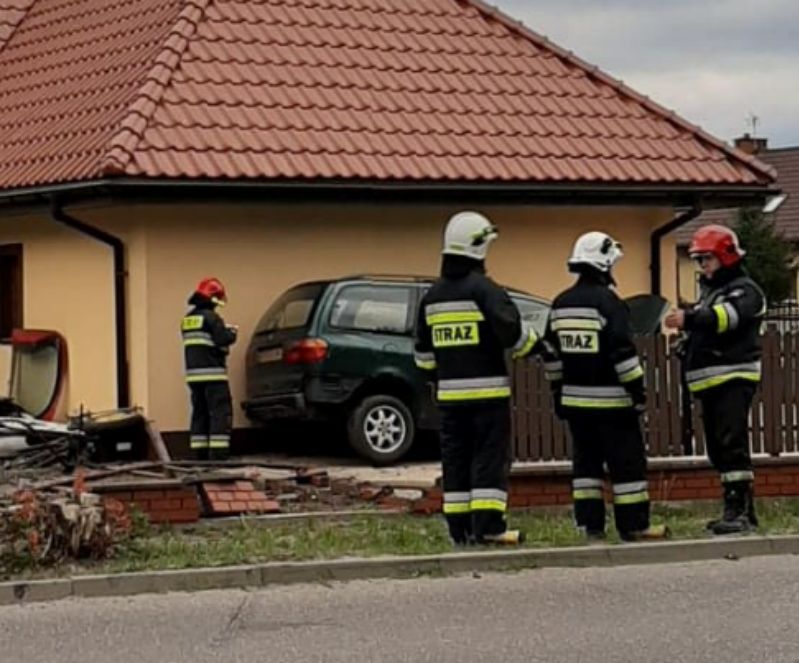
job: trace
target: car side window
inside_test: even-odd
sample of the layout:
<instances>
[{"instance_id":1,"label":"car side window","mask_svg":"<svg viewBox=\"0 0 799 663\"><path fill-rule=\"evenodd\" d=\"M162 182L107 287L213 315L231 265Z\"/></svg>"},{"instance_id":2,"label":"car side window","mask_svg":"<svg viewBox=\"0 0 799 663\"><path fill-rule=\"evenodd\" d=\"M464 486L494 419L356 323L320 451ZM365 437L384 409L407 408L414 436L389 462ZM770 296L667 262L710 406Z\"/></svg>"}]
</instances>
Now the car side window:
<instances>
[{"instance_id":1,"label":"car side window","mask_svg":"<svg viewBox=\"0 0 799 663\"><path fill-rule=\"evenodd\" d=\"M539 336L543 336L550 307L547 303L512 295L512 299L519 310L522 320L530 324Z\"/></svg>"},{"instance_id":2,"label":"car side window","mask_svg":"<svg viewBox=\"0 0 799 663\"><path fill-rule=\"evenodd\" d=\"M329 322L330 326L341 329L387 333L404 334L409 333L412 322L411 317L412 295L410 288L391 286L353 285L342 288L333 304Z\"/></svg>"}]
</instances>

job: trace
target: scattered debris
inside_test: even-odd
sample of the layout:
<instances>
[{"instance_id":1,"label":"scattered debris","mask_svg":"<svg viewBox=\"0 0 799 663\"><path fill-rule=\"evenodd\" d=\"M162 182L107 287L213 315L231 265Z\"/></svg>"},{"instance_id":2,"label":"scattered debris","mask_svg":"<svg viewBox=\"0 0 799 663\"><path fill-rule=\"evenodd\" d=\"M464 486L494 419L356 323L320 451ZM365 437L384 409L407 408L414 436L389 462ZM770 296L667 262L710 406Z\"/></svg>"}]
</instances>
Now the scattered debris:
<instances>
[{"instance_id":1,"label":"scattered debris","mask_svg":"<svg viewBox=\"0 0 799 663\"><path fill-rule=\"evenodd\" d=\"M16 494L11 505L0 511L0 577L28 568L52 566L67 560L100 559L109 557L118 543L128 537L132 528L130 516L122 504L85 491L85 481L80 473L75 480L71 494L55 496L24 490Z\"/></svg>"}]
</instances>

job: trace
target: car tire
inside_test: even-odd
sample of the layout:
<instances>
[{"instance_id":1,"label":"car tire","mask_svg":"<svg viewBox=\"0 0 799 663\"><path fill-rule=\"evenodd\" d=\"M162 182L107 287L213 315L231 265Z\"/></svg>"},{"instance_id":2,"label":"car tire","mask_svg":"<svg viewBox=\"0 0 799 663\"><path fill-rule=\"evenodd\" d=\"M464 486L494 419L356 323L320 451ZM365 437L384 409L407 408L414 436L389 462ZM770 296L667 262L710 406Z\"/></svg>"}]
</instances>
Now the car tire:
<instances>
[{"instance_id":1,"label":"car tire","mask_svg":"<svg viewBox=\"0 0 799 663\"><path fill-rule=\"evenodd\" d=\"M372 395L363 399L350 413L347 424L347 434L350 445L359 455L369 460L376 466L385 466L393 464L405 456L412 446L415 435L415 424L413 416L407 405L397 398L389 395Z\"/></svg>"}]
</instances>

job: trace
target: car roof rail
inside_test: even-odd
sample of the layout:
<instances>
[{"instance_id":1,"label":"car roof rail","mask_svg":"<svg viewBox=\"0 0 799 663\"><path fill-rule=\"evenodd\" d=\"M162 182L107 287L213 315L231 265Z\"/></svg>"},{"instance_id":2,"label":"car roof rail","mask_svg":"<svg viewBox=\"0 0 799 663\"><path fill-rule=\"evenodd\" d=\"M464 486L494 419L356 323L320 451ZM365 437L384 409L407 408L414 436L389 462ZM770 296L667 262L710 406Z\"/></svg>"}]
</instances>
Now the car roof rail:
<instances>
[{"instance_id":1,"label":"car roof rail","mask_svg":"<svg viewBox=\"0 0 799 663\"><path fill-rule=\"evenodd\" d=\"M403 282L428 282L433 281L437 278L434 276L399 274L367 273L361 273L359 274L353 274L342 277L340 280L370 280L381 280Z\"/></svg>"}]
</instances>

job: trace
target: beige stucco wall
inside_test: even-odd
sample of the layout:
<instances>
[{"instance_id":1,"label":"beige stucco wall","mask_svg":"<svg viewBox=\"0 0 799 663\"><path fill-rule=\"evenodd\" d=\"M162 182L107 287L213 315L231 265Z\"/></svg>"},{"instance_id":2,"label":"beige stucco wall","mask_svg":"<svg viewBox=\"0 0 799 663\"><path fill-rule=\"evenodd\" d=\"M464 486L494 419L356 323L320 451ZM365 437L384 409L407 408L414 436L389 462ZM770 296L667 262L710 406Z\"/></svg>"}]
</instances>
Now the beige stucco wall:
<instances>
[{"instance_id":1,"label":"beige stucco wall","mask_svg":"<svg viewBox=\"0 0 799 663\"><path fill-rule=\"evenodd\" d=\"M8 344L0 343L0 397L9 395L9 386L11 363L11 346Z\"/></svg>"},{"instance_id":2,"label":"beige stucco wall","mask_svg":"<svg viewBox=\"0 0 799 663\"><path fill-rule=\"evenodd\" d=\"M113 407L116 402L113 336L110 332L113 321L113 306L110 253L105 247L51 221L43 216L0 218L0 243L23 242L23 323L26 328L55 330L66 336L70 362L66 396L70 408L75 411L82 403L96 410Z\"/></svg>"},{"instance_id":3,"label":"beige stucco wall","mask_svg":"<svg viewBox=\"0 0 799 663\"><path fill-rule=\"evenodd\" d=\"M678 287L680 297L686 302L693 302L697 301L698 297L697 287L699 271L695 262L689 258L686 249L676 249L676 258L678 265Z\"/></svg>"},{"instance_id":4,"label":"beige stucco wall","mask_svg":"<svg viewBox=\"0 0 799 663\"><path fill-rule=\"evenodd\" d=\"M227 321L240 325L241 340L229 356L237 425L246 425L237 407L243 395L243 359L247 340L263 311L284 289L301 281L363 272L433 274L438 270L441 233L452 208L434 207L305 206L162 207L82 210L75 216L120 235L127 245L131 387L134 402L143 406L163 431L186 429L189 402L182 378L182 352L178 327L189 293L200 278L213 274L226 281L231 301L222 312ZM68 337L72 367L68 397L71 410L83 403L94 410L113 406L115 399L111 251L106 247L40 218L21 222L0 220L0 240L25 242L25 325L57 328ZM649 291L649 234L672 216L669 209L500 207L483 209L500 227L501 236L489 255L488 269L499 282L551 298L572 280L564 265L575 237L590 229L605 230L621 240L626 255L615 273L623 296ZM674 302L676 278L673 243L666 237L663 247L663 294Z\"/></svg>"}]
</instances>

